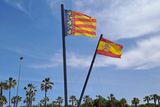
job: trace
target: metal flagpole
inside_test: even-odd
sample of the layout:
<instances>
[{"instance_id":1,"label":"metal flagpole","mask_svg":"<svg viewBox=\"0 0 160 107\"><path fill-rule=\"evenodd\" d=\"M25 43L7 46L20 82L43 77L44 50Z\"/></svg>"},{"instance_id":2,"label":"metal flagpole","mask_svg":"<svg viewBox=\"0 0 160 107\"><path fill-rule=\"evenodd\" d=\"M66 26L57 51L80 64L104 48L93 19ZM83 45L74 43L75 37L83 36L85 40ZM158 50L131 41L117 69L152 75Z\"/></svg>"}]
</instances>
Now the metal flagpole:
<instances>
[{"instance_id":1,"label":"metal flagpole","mask_svg":"<svg viewBox=\"0 0 160 107\"><path fill-rule=\"evenodd\" d=\"M61 13L62 27L62 39L63 53L63 62L64 76L64 91L65 103L65 107L69 106L68 105L68 101L67 88L67 73L66 60L66 52L65 39L65 29L64 16L64 7L62 3L61 5Z\"/></svg>"},{"instance_id":2,"label":"metal flagpole","mask_svg":"<svg viewBox=\"0 0 160 107\"><path fill-rule=\"evenodd\" d=\"M17 89L16 96L16 107L18 107L18 98L19 88L20 76L21 72L21 68L23 57L20 57L19 61L20 60L19 68L18 79Z\"/></svg>"},{"instance_id":3,"label":"metal flagpole","mask_svg":"<svg viewBox=\"0 0 160 107\"><path fill-rule=\"evenodd\" d=\"M94 55L89 69L85 82L82 90L78 104L78 106L76 107L80 107L81 102L86 88L88 82L92 69L96 56L97 55L96 52L99 45L99 43L102 37L103 37L102 33L101 35L98 42Z\"/></svg>"}]
</instances>

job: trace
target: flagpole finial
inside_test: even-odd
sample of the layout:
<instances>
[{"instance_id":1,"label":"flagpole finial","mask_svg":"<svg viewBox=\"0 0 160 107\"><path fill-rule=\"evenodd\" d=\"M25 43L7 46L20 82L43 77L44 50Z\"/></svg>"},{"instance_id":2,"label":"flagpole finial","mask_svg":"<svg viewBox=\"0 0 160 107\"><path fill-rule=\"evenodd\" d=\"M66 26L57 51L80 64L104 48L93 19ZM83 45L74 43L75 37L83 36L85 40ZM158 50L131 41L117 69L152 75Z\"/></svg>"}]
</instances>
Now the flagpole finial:
<instances>
[{"instance_id":1,"label":"flagpole finial","mask_svg":"<svg viewBox=\"0 0 160 107\"><path fill-rule=\"evenodd\" d=\"M103 34L101 34L100 37L103 37Z\"/></svg>"}]
</instances>

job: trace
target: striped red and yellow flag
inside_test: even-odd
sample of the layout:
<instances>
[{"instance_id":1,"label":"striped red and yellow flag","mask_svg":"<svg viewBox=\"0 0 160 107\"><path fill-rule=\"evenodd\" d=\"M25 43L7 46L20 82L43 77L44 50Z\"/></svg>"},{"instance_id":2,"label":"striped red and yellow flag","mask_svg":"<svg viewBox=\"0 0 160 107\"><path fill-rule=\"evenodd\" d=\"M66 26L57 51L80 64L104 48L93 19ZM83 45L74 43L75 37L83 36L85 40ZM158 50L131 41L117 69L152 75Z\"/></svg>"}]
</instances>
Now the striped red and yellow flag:
<instances>
[{"instance_id":1,"label":"striped red and yellow flag","mask_svg":"<svg viewBox=\"0 0 160 107\"><path fill-rule=\"evenodd\" d=\"M65 11L65 24L66 34L76 36L85 36L92 37L92 38L96 37L96 19L87 15L84 14L76 11L66 10Z\"/></svg>"},{"instance_id":2,"label":"striped red and yellow flag","mask_svg":"<svg viewBox=\"0 0 160 107\"><path fill-rule=\"evenodd\" d=\"M119 44L113 42L102 37L99 43L98 49L96 51L97 54L99 54L112 57L116 58L120 58L122 54L122 50L123 46Z\"/></svg>"}]
</instances>

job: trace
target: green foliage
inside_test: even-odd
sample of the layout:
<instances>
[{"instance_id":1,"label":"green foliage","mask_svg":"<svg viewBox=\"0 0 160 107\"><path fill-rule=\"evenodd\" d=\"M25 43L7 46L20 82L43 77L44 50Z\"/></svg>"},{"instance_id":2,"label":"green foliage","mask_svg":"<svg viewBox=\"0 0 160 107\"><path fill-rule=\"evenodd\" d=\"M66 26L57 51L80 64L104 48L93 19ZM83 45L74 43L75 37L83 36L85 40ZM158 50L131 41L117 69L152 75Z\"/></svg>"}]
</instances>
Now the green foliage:
<instances>
[{"instance_id":1,"label":"green foliage","mask_svg":"<svg viewBox=\"0 0 160 107\"><path fill-rule=\"evenodd\" d=\"M50 81L50 78L44 78L46 79L42 80L41 86L41 90L45 92L44 103L44 107L48 106L47 105L47 94L48 90L51 90L54 84L54 83Z\"/></svg>"},{"instance_id":2,"label":"green foliage","mask_svg":"<svg viewBox=\"0 0 160 107\"><path fill-rule=\"evenodd\" d=\"M100 95L97 95L95 100L93 101L93 105L100 107L105 107L106 103L106 99Z\"/></svg>"},{"instance_id":3,"label":"green foliage","mask_svg":"<svg viewBox=\"0 0 160 107\"><path fill-rule=\"evenodd\" d=\"M156 105L156 106L153 104L143 104L138 107L160 107L159 105Z\"/></svg>"},{"instance_id":4,"label":"green foliage","mask_svg":"<svg viewBox=\"0 0 160 107\"><path fill-rule=\"evenodd\" d=\"M83 99L84 105L85 107L89 107L93 106L93 102L92 98L87 95L86 96L85 95Z\"/></svg>"},{"instance_id":5,"label":"green foliage","mask_svg":"<svg viewBox=\"0 0 160 107\"><path fill-rule=\"evenodd\" d=\"M140 101L139 99L134 97L132 101L131 101L134 106L137 107Z\"/></svg>"},{"instance_id":6,"label":"green foliage","mask_svg":"<svg viewBox=\"0 0 160 107\"><path fill-rule=\"evenodd\" d=\"M41 107L46 106L48 105L44 105L48 102L49 102L49 98L47 97L45 97L41 100L40 101L39 106Z\"/></svg>"},{"instance_id":7,"label":"green foliage","mask_svg":"<svg viewBox=\"0 0 160 107\"><path fill-rule=\"evenodd\" d=\"M121 100L119 101L120 107L125 107L127 103L126 99L125 98L121 98L123 99L119 99Z\"/></svg>"},{"instance_id":8,"label":"green foliage","mask_svg":"<svg viewBox=\"0 0 160 107\"><path fill-rule=\"evenodd\" d=\"M16 80L11 77L10 76L8 80L6 80L6 88L9 92L9 100L8 98L9 102L9 105L7 106L11 107L11 103L10 105L11 99L11 89L15 87L17 83L16 84Z\"/></svg>"},{"instance_id":9,"label":"green foliage","mask_svg":"<svg viewBox=\"0 0 160 107\"><path fill-rule=\"evenodd\" d=\"M7 103L7 100L5 96L0 96L0 107L2 107L4 106L2 105Z\"/></svg>"},{"instance_id":10,"label":"green foliage","mask_svg":"<svg viewBox=\"0 0 160 107\"><path fill-rule=\"evenodd\" d=\"M26 97L24 101L24 104L25 102L27 106L30 107L32 106L32 102L35 101L35 95L37 91L35 88L36 87L32 84L28 84L28 86L26 87L24 87L24 89L26 93Z\"/></svg>"},{"instance_id":11,"label":"green foliage","mask_svg":"<svg viewBox=\"0 0 160 107\"><path fill-rule=\"evenodd\" d=\"M62 97L59 96L56 100L57 103L59 107L62 105L63 101Z\"/></svg>"},{"instance_id":12,"label":"green foliage","mask_svg":"<svg viewBox=\"0 0 160 107\"><path fill-rule=\"evenodd\" d=\"M17 103L21 102L22 97L18 96L13 96L11 100L11 102L13 105L13 107L16 107L16 101Z\"/></svg>"},{"instance_id":13,"label":"green foliage","mask_svg":"<svg viewBox=\"0 0 160 107\"><path fill-rule=\"evenodd\" d=\"M156 94L152 94L154 95L150 95L151 100L153 100L155 105L155 107L158 99L158 95Z\"/></svg>"},{"instance_id":14,"label":"green foliage","mask_svg":"<svg viewBox=\"0 0 160 107\"><path fill-rule=\"evenodd\" d=\"M76 97L77 96L72 95L71 97L70 95L69 102L71 103L72 107L77 106L78 101Z\"/></svg>"},{"instance_id":15,"label":"green foliage","mask_svg":"<svg viewBox=\"0 0 160 107\"><path fill-rule=\"evenodd\" d=\"M156 106L153 104L143 104L138 106L139 107L159 107L157 104ZM49 104L45 107L59 107L51 104ZM83 103L81 106L82 107L86 107ZM127 105L129 106L125 106L128 107L134 107L131 105ZM36 106L31 106L34 107L41 107L37 105L38 106L34 105ZM99 107L97 106L89 106L92 107ZM72 107L70 104L68 107ZM104 107L111 107L109 106L105 105L107 106ZM19 106L22 107L27 107L25 106ZM114 107L118 107L120 106L116 106ZM65 106L60 106L63 107ZM101 107L103 106L98 106Z\"/></svg>"},{"instance_id":16,"label":"green foliage","mask_svg":"<svg viewBox=\"0 0 160 107\"><path fill-rule=\"evenodd\" d=\"M11 77L10 76L8 80L6 80L6 88L9 89L14 88L15 87L17 83L16 84L16 80Z\"/></svg>"},{"instance_id":17,"label":"green foliage","mask_svg":"<svg viewBox=\"0 0 160 107\"><path fill-rule=\"evenodd\" d=\"M43 91L47 91L46 92L50 89L52 89L52 88L54 84L54 83L50 81L50 78L44 78L46 79L42 80L41 87L42 92Z\"/></svg>"},{"instance_id":18,"label":"green foliage","mask_svg":"<svg viewBox=\"0 0 160 107\"><path fill-rule=\"evenodd\" d=\"M128 105L127 102L128 101L124 98L122 98L118 100L116 98L113 94L111 94L107 97L104 97L100 95L97 95L95 99L93 99L89 96L87 95L83 97L83 101L81 105L81 107L160 107L160 96L157 94L153 94L148 96L144 96L143 101L147 103L145 104L139 104L140 102L141 101L137 98L133 98L132 102L131 100L132 105ZM26 97L24 101L25 104L26 102L26 106L20 106L23 107L64 107L63 104L63 98L59 96L54 102L52 99L52 103L48 104L50 100L48 96L47 98L47 92L53 88L54 83L50 81L50 78L46 78L43 80L42 81L40 89L45 92L45 96L41 101L40 99L40 103L37 105L32 106L32 102L35 101L35 95L37 91L35 86L32 84L28 84L24 89L26 93ZM6 96L3 95L3 91L5 90L9 90L9 94L11 93L11 89L15 87L16 85L16 80L14 80L11 76L9 79L4 82L0 82L0 107L4 107L2 106L7 103L7 101ZM69 97L69 99L70 105L67 107L76 107L78 102L77 97L73 95ZM13 105L13 107L14 107L16 102L20 102L22 98L23 97L17 96L19 97L14 96L13 98L12 96L11 102ZM9 100L10 102L10 97Z\"/></svg>"}]
</instances>

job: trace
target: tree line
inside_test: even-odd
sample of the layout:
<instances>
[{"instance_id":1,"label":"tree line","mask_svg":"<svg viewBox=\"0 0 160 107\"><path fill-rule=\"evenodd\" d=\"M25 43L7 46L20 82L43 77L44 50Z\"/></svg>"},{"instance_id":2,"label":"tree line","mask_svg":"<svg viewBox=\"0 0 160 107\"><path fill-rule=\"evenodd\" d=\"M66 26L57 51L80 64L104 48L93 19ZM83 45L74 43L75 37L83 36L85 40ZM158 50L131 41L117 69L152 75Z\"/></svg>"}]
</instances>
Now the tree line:
<instances>
[{"instance_id":1,"label":"tree line","mask_svg":"<svg viewBox=\"0 0 160 107\"><path fill-rule=\"evenodd\" d=\"M97 95L95 99L93 99L89 96L87 95L83 97L83 102L81 105L81 107L131 107L129 106L135 107L139 107L137 106L144 107L160 107L160 96L156 94L149 95L144 97L143 100L147 104L140 104L140 99L135 97L131 100L131 105L128 104L126 99L124 98L119 99L121 100L116 99L116 97L112 94L111 94L106 98L100 95ZM51 99L47 96L47 92L53 88L54 84L55 83L51 82L50 78L45 78L41 83L41 90L44 91L44 98L38 102L37 106L33 106L33 102L36 100L35 96L37 92L37 90L34 84L30 83L26 86L24 87L25 95L23 102L26 105L22 107L62 107L63 105L63 98L59 96L55 101L52 101L52 103L48 104L50 100ZM16 80L11 77L9 77L9 79L3 82L0 82L0 107L3 107L3 105L8 103L8 106L6 107L16 107L16 103L17 104L22 101L22 97L20 96L11 96L11 91L13 87L14 89L17 84ZM77 100L76 96L73 95L69 97L70 106L68 107L76 107L78 103L78 98ZM4 94L3 93L4 89L8 91L8 100Z\"/></svg>"},{"instance_id":2,"label":"tree line","mask_svg":"<svg viewBox=\"0 0 160 107\"><path fill-rule=\"evenodd\" d=\"M8 107L12 107L11 105L12 103L13 107L16 107L17 104L22 101L22 97L20 96L15 96L11 97L11 90L13 87L14 89L17 84L17 81L11 77L9 77L9 79L3 82L0 82L0 107L3 107L3 105L8 103ZM34 84L30 83L28 85L24 87L25 95L25 100L24 98L23 103L27 104L26 105L26 107L32 107L32 103L35 101L35 97L37 90ZM43 99L41 100L40 101L39 105L42 106L46 107L47 106L47 102L49 102L49 98L47 96L47 92L52 89L52 88L54 84L54 83L50 81L50 78L44 78L46 79L42 80L41 85L41 90L44 91L45 95ZM3 95L3 92L4 90L8 90L8 101L6 97L6 96Z\"/></svg>"}]
</instances>

